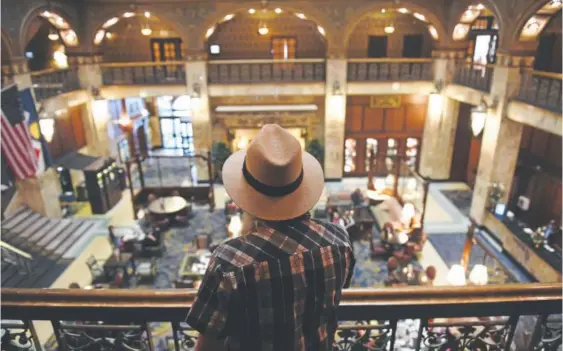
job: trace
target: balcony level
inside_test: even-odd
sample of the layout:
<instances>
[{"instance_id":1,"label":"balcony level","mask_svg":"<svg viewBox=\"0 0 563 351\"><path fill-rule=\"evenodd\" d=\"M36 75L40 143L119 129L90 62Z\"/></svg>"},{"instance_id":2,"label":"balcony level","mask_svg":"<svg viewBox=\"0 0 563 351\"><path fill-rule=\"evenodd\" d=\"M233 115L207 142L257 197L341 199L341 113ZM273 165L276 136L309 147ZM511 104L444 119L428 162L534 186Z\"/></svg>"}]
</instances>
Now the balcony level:
<instances>
[{"instance_id":1,"label":"balcony level","mask_svg":"<svg viewBox=\"0 0 563 351\"><path fill-rule=\"evenodd\" d=\"M349 289L344 292L338 312L339 323L334 342L334 350L465 350L554 350L561 345L561 284L514 284L501 286L465 287L370 289ZM38 350L42 350L37 331L46 327L54 331L58 350L74 350L78 347L115 347L119 349L148 350L162 349L185 350L193 348L198 335L183 322L195 297L195 290L72 290L1 289L3 342L9 342L13 345L32 344Z\"/></svg>"}]
</instances>

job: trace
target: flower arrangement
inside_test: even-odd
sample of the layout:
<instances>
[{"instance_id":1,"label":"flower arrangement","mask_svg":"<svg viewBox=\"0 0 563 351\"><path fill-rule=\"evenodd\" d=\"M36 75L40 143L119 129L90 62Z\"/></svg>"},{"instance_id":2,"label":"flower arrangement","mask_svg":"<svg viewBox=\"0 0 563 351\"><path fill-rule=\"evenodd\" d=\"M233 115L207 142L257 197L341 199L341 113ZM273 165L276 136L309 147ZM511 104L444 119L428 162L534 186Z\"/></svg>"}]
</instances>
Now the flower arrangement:
<instances>
[{"instance_id":1,"label":"flower arrangement","mask_svg":"<svg viewBox=\"0 0 563 351\"><path fill-rule=\"evenodd\" d=\"M546 226L541 226L543 227L539 227L531 234L531 238L534 246L537 248L541 247L545 241L546 240L545 233L548 227Z\"/></svg>"},{"instance_id":2,"label":"flower arrangement","mask_svg":"<svg viewBox=\"0 0 563 351\"><path fill-rule=\"evenodd\" d=\"M496 183L493 183L489 186L488 197L491 208L494 208L498 203L505 193L505 188L503 184L499 182L494 182Z\"/></svg>"}]
</instances>

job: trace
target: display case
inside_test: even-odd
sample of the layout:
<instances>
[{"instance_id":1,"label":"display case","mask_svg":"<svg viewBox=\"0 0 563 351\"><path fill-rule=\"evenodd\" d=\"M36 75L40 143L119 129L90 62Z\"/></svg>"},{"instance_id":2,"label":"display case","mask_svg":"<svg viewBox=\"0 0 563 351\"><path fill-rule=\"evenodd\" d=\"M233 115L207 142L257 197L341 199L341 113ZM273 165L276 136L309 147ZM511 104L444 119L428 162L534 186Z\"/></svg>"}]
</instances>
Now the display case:
<instances>
[{"instance_id":1,"label":"display case","mask_svg":"<svg viewBox=\"0 0 563 351\"><path fill-rule=\"evenodd\" d=\"M99 158L84 169L85 181L89 200L93 214L104 214L117 204L121 198L120 180L117 173L118 169L114 160L106 158Z\"/></svg>"}]
</instances>

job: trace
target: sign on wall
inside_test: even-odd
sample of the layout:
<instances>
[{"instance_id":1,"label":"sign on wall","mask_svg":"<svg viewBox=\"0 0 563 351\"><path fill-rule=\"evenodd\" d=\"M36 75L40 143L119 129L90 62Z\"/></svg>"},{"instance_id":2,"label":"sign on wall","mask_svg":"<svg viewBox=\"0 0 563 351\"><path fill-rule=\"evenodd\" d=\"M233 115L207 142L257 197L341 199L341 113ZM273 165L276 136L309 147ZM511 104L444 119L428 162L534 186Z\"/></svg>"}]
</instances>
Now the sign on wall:
<instances>
[{"instance_id":1,"label":"sign on wall","mask_svg":"<svg viewBox=\"0 0 563 351\"><path fill-rule=\"evenodd\" d=\"M397 108L401 107L401 97L396 95L379 95L377 96L371 96L370 99L370 107L373 108Z\"/></svg>"}]
</instances>

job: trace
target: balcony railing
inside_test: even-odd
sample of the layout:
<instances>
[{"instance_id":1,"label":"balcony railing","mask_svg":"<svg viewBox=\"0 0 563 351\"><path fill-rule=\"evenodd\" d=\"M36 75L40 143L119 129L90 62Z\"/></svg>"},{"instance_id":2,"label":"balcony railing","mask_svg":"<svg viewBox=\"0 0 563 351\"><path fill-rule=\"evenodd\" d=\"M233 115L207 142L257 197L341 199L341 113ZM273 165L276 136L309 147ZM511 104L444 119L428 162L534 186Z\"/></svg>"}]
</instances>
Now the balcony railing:
<instances>
[{"instance_id":1,"label":"balcony railing","mask_svg":"<svg viewBox=\"0 0 563 351\"><path fill-rule=\"evenodd\" d=\"M350 59L348 62L348 72L347 76L349 82L360 82L367 81L371 82L406 81L433 81L433 65L431 59Z\"/></svg>"},{"instance_id":2,"label":"balcony railing","mask_svg":"<svg viewBox=\"0 0 563 351\"><path fill-rule=\"evenodd\" d=\"M434 350L508 350L515 343L517 350L555 350L561 343L561 323L562 299L561 284L515 284L511 285L476 287L406 287L387 289L351 289L344 292L338 312L340 322L335 337L334 350L388 350L401 349ZM100 349L104 346L108 349L153 350L157 344L179 350L192 349L198 334L183 322L195 297L195 290L154 290L2 289L2 343L32 343L40 350L32 321L49 319L53 327L59 350ZM152 333L156 326L159 333Z\"/></svg>"},{"instance_id":3,"label":"balcony railing","mask_svg":"<svg viewBox=\"0 0 563 351\"><path fill-rule=\"evenodd\" d=\"M479 90L487 93L490 92L493 72L493 66L489 65L479 65L463 62L458 62L455 67L454 79L454 83Z\"/></svg>"},{"instance_id":4,"label":"balcony railing","mask_svg":"<svg viewBox=\"0 0 563 351\"><path fill-rule=\"evenodd\" d=\"M325 80L326 68L325 59L314 59L310 60L269 60L223 61L212 61L208 63L208 82L211 84L232 84L255 83L286 82L321 82Z\"/></svg>"},{"instance_id":5,"label":"balcony railing","mask_svg":"<svg viewBox=\"0 0 563 351\"><path fill-rule=\"evenodd\" d=\"M78 72L74 69L64 69L62 70L52 69L40 71L30 73L36 99L40 101L49 98L72 91L80 89L80 85L78 77Z\"/></svg>"},{"instance_id":6,"label":"balcony railing","mask_svg":"<svg viewBox=\"0 0 563 351\"><path fill-rule=\"evenodd\" d=\"M168 62L153 62L131 63L105 63L101 65L104 85L149 85L153 84L172 85L186 85L186 79L185 62L177 61L170 61Z\"/></svg>"},{"instance_id":7,"label":"balcony railing","mask_svg":"<svg viewBox=\"0 0 563 351\"><path fill-rule=\"evenodd\" d=\"M520 87L516 99L523 102L560 114L562 111L562 75L555 73L536 71L529 71L522 73Z\"/></svg>"}]
</instances>

